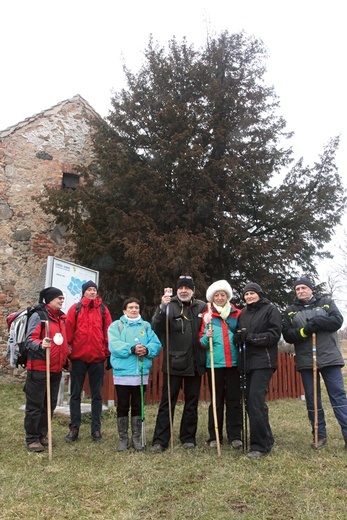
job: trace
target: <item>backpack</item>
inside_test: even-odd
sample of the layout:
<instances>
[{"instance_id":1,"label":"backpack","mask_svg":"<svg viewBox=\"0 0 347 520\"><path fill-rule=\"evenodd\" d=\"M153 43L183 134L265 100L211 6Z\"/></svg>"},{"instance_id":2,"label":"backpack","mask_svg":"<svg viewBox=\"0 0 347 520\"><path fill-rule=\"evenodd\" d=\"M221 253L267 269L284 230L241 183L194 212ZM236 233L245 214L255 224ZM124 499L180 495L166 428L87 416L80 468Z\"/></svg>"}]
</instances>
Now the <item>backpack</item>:
<instances>
[{"instance_id":1,"label":"backpack","mask_svg":"<svg viewBox=\"0 0 347 520\"><path fill-rule=\"evenodd\" d=\"M43 334L45 326L45 321L48 321L48 317L47 312L44 308L44 304L39 304L10 314L6 319L9 335L7 345L7 352L6 357L9 361L11 366L17 368L20 366L25 369L26 367L28 355L28 350L25 345L25 341L26 337L29 319L34 313L38 313L41 321L41 335Z\"/></svg>"},{"instance_id":2,"label":"backpack","mask_svg":"<svg viewBox=\"0 0 347 520\"><path fill-rule=\"evenodd\" d=\"M76 304L75 315L76 319L81 309L82 305L80 301ZM104 325L105 311L105 305L102 303L101 302L100 308L102 316L103 325Z\"/></svg>"}]
</instances>

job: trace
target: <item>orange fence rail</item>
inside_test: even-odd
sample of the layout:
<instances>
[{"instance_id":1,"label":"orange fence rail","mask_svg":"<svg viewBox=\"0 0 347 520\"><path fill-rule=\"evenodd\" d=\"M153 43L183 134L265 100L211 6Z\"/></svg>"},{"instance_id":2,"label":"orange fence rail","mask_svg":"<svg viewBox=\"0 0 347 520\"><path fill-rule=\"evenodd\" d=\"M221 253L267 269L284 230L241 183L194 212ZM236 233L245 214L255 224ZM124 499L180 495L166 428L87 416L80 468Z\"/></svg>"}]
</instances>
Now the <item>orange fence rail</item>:
<instances>
[{"instance_id":1,"label":"orange fence rail","mask_svg":"<svg viewBox=\"0 0 347 520\"><path fill-rule=\"evenodd\" d=\"M268 400L273 400L289 398L300 398L304 393L303 387L300 374L295 369L295 357L291 354L280 353L278 356L278 367L271 380L269 385ZM161 370L163 352L161 351L160 357L153 359L153 365L145 395L145 400L146 404L155 404L160 401L163 382L163 374ZM103 393L103 402L109 406L114 402L116 405L116 396L113 381L112 370L106 371ZM210 402L210 396L206 373L203 377L200 392L200 401ZM183 401L183 392L181 391L178 399ZM88 383L84 389L88 396Z\"/></svg>"}]
</instances>

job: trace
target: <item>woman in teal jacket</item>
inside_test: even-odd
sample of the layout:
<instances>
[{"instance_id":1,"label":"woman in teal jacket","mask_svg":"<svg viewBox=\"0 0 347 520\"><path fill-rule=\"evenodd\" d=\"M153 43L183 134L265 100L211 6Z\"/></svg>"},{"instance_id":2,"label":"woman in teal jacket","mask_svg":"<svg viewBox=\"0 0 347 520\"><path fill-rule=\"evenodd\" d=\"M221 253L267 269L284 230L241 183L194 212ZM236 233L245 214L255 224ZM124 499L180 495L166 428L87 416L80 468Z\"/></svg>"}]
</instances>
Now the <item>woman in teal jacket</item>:
<instances>
[{"instance_id":1,"label":"woman in teal jacket","mask_svg":"<svg viewBox=\"0 0 347 520\"><path fill-rule=\"evenodd\" d=\"M160 353L161 343L149 324L141 318L139 300L135 298L127 298L123 304L123 316L111 324L108 330L109 349L111 354L110 361L113 368L113 376L117 397L117 421L120 440L118 451L125 451L129 446L128 430L129 414L130 406L131 412L132 441L136 451L143 451L141 440L141 376L144 392L148 382L148 378L152 363L152 359Z\"/></svg>"},{"instance_id":2,"label":"woman in teal jacket","mask_svg":"<svg viewBox=\"0 0 347 520\"><path fill-rule=\"evenodd\" d=\"M232 290L230 284L224 280L215 281L207 290L206 299L211 304L203 316L203 322L200 332L200 345L207 350L206 363L210 393L212 394L210 357L209 348L209 336L212 336L214 360L217 414L220 443L222 443L223 434L224 402L226 410L226 429L228 441L236 450L241 448L242 409L240 403L240 379L237 366L238 362L238 352L233 342L233 338L236 331L237 321L240 311L229 301L232 297ZM208 421L209 439L206 443L211 447L217 447L213 415L212 403L210 404ZM212 324L212 331L210 331L209 323L210 319Z\"/></svg>"}]
</instances>

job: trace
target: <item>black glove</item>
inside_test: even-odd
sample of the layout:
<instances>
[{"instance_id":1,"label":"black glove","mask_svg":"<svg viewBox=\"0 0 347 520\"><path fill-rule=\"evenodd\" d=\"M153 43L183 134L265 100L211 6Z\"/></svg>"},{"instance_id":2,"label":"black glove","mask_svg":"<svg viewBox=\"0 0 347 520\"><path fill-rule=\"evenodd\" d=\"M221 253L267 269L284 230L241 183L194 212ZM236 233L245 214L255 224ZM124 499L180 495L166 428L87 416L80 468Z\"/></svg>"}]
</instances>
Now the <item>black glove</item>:
<instances>
[{"instance_id":1,"label":"black glove","mask_svg":"<svg viewBox=\"0 0 347 520\"><path fill-rule=\"evenodd\" d=\"M308 336L315 332L317 332L318 328L316 323L315 322L314 318L312 318L308 320L304 328L304 334Z\"/></svg>"},{"instance_id":2,"label":"black glove","mask_svg":"<svg viewBox=\"0 0 347 520\"><path fill-rule=\"evenodd\" d=\"M110 362L110 357L109 355L106 359L106 370L109 370L113 368Z\"/></svg>"},{"instance_id":3,"label":"black glove","mask_svg":"<svg viewBox=\"0 0 347 520\"><path fill-rule=\"evenodd\" d=\"M238 330L234 336L234 341L235 345L241 345L245 342L246 342L247 333L246 329L240 329L242 330Z\"/></svg>"}]
</instances>

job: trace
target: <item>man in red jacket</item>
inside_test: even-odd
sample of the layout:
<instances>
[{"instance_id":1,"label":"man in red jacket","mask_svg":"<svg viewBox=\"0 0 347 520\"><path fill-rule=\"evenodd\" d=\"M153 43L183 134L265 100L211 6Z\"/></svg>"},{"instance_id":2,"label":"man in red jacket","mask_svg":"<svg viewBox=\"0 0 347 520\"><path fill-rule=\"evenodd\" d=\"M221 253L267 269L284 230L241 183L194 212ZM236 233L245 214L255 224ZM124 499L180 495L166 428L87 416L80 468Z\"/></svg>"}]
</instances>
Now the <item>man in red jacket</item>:
<instances>
[{"instance_id":1,"label":"man in red jacket","mask_svg":"<svg viewBox=\"0 0 347 520\"><path fill-rule=\"evenodd\" d=\"M64 300L62 291L54 287L48 287L41 291L39 302L42 307L38 312L33 313L29 319L25 345L28 351L27 374L24 390L26 395L26 403L24 424L27 449L33 452L42 452L48 445L47 433L48 429L47 406L46 355L46 349L50 347L50 380L51 414L56 407L62 371L66 361L69 351L66 337L65 322L66 316L61 310Z\"/></svg>"},{"instance_id":2,"label":"man in red jacket","mask_svg":"<svg viewBox=\"0 0 347 520\"><path fill-rule=\"evenodd\" d=\"M102 392L104 377L104 362L109 355L107 331L112 319L109 311L98 295L98 287L93 281L89 281L82 285L82 298L79 303L72 305L68 311L66 324L67 332L67 339L71 349L70 359L71 363L71 386L70 409L70 419L69 432L65 438L65 442L72 442L77 440L81 421L81 395L86 375L88 372L92 400L91 409L91 434L94 441L102 440L101 429L102 399Z\"/></svg>"}]
</instances>

